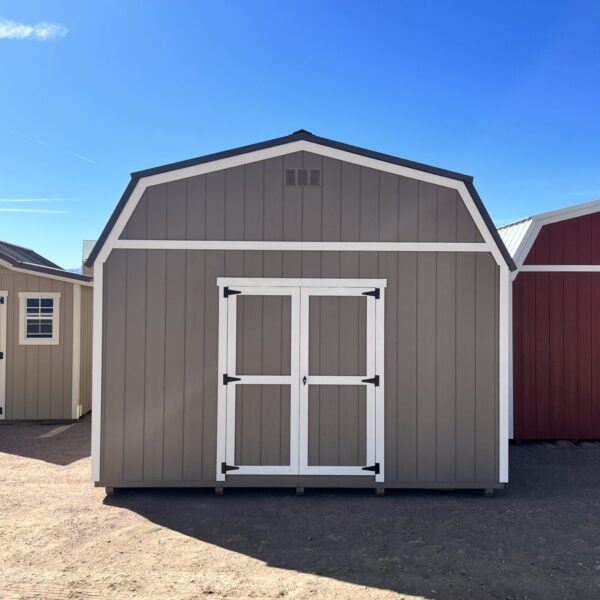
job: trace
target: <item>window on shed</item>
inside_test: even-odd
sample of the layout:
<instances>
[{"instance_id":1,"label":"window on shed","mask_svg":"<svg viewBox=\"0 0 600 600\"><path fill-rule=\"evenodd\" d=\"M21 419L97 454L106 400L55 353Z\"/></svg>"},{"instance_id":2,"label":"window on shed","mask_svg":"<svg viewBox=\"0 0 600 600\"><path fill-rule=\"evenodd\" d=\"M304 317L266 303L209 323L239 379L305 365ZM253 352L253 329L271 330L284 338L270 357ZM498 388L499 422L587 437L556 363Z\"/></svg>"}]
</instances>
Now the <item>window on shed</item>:
<instances>
[{"instance_id":1,"label":"window on shed","mask_svg":"<svg viewBox=\"0 0 600 600\"><path fill-rule=\"evenodd\" d=\"M20 319L19 330L20 344L38 345L47 344L59 344L59 319L60 293L44 293L20 292L19 296L20 304Z\"/></svg>"}]
</instances>

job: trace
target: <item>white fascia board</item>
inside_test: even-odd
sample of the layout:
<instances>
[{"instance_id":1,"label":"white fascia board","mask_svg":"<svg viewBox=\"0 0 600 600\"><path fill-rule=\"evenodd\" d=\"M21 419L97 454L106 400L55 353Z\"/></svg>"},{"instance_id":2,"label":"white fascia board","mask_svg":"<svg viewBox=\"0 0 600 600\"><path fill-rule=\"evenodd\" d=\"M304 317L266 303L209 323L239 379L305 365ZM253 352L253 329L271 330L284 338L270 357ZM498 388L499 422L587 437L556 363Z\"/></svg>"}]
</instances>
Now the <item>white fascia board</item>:
<instances>
[{"instance_id":1,"label":"white fascia board","mask_svg":"<svg viewBox=\"0 0 600 600\"><path fill-rule=\"evenodd\" d=\"M429 173L377 159L367 157L304 140L300 140L273 147L183 168L140 178L137 182L124 207L112 228L95 262L105 262L112 249L117 248L116 244L144 192L147 187L182 179L276 157L300 151L307 151L331 158L445 187L458 190L488 247L498 264L505 264L504 258L483 219L464 183L457 179Z\"/></svg>"},{"instance_id":2,"label":"white fascia board","mask_svg":"<svg viewBox=\"0 0 600 600\"><path fill-rule=\"evenodd\" d=\"M60 273L52 274L30 269L19 268L4 260L0 259L0 266L16 272L31 276L36 276L60 281L75 285L93 286L93 281L84 281L61 276Z\"/></svg>"},{"instance_id":3,"label":"white fascia board","mask_svg":"<svg viewBox=\"0 0 600 600\"><path fill-rule=\"evenodd\" d=\"M600 272L600 265L593 265L587 264L585 265L524 265L520 267L520 271L525 272L596 272Z\"/></svg>"}]
</instances>

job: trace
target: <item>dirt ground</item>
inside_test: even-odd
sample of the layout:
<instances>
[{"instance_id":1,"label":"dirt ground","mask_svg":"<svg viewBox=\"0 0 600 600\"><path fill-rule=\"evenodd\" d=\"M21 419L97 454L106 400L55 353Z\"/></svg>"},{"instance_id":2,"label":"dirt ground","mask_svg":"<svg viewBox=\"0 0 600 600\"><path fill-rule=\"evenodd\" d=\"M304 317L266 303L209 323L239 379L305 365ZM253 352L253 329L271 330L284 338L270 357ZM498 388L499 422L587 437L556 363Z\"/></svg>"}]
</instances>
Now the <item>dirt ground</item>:
<instances>
[{"instance_id":1,"label":"dirt ground","mask_svg":"<svg viewBox=\"0 0 600 600\"><path fill-rule=\"evenodd\" d=\"M215 497L211 490L129 491L110 498L89 483L89 451L90 417L66 429L55 425L24 424L0 425L0 598L54 599L73 598L336 598L523 599L600 599L600 443L537 443L511 447L511 485L490 499L475 492L393 492L380 499L366 491L307 491L306 497L295 497L290 490L227 490L225 497Z\"/></svg>"}]
</instances>

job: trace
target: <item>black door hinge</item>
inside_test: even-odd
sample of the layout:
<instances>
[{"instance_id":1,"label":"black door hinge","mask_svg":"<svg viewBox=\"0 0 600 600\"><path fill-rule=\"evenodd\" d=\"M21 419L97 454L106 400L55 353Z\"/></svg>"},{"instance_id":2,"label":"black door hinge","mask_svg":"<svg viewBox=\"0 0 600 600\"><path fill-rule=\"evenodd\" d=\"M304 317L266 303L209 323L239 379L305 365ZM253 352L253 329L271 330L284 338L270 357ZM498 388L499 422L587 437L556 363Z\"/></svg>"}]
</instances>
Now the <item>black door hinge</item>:
<instances>
[{"instance_id":1,"label":"black door hinge","mask_svg":"<svg viewBox=\"0 0 600 600\"><path fill-rule=\"evenodd\" d=\"M372 384L376 386L374 387L378 387L380 383L379 375L375 375L373 378L363 379L362 381L363 383Z\"/></svg>"},{"instance_id":2,"label":"black door hinge","mask_svg":"<svg viewBox=\"0 0 600 600\"><path fill-rule=\"evenodd\" d=\"M0 360L4 359L4 353L2 352L0 352Z\"/></svg>"},{"instance_id":3,"label":"black door hinge","mask_svg":"<svg viewBox=\"0 0 600 600\"><path fill-rule=\"evenodd\" d=\"M380 463L377 461L374 465L370 466L363 467L362 470L367 471L371 471L375 474L379 474L380 472Z\"/></svg>"},{"instance_id":4,"label":"black door hinge","mask_svg":"<svg viewBox=\"0 0 600 600\"><path fill-rule=\"evenodd\" d=\"M242 378L229 376L227 374L223 374L223 385L226 385L231 382L240 381L241 379Z\"/></svg>"},{"instance_id":5,"label":"black door hinge","mask_svg":"<svg viewBox=\"0 0 600 600\"><path fill-rule=\"evenodd\" d=\"M242 292L238 290L233 290L226 286L224 289L223 294L224 292L224 297L227 298L232 295L235 295L243 293Z\"/></svg>"},{"instance_id":6,"label":"black door hinge","mask_svg":"<svg viewBox=\"0 0 600 600\"><path fill-rule=\"evenodd\" d=\"M5 302L5 298L4 296L0 296L0 304L4 304Z\"/></svg>"},{"instance_id":7,"label":"black door hinge","mask_svg":"<svg viewBox=\"0 0 600 600\"><path fill-rule=\"evenodd\" d=\"M375 297L373 298L377 299L380 299L380 289L378 288L373 289L375 290L363 292L362 295Z\"/></svg>"},{"instance_id":8,"label":"black door hinge","mask_svg":"<svg viewBox=\"0 0 600 600\"><path fill-rule=\"evenodd\" d=\"M239 467L230 465L228 465L224 462L222 462L221 465L221 473L225 475L228 471L239 470Z\"/></svg>"},{"instance_id":9,"label":"black door hinge","mask_svg":"<svg viewBox=\"0 0 600 600\"><path fill-rule=\"evenodd\" d=\"M4 414L3 413L3 407L0 407L0 415Z\"/></svg>"}]
</instances>

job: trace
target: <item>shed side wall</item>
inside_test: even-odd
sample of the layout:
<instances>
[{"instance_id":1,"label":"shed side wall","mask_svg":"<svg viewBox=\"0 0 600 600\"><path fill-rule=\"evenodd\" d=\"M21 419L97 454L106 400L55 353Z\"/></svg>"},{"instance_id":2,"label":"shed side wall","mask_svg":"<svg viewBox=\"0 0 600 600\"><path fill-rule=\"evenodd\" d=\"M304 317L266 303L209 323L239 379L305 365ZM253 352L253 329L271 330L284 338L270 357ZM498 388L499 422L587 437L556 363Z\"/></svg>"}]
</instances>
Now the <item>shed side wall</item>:
<instances>
[{"instance_id":1,"label":"shed side wall","mask_svg":"<svg viewBox=\"0 0 600 600\"><path fill-rule=\"evenodd\" d=\"M72 395L72 355L73 297L72 284L43 277L15 272L8 269L0 269L0 289L8 291L7 308L6 395L6 419L12 420L27 419L72 419L71 399ZM58 345L19 345L19 295L20 291L60 292L60 325Z\"/></svg>"},{"instance_id":2,"label":"shed side wall","mask_svg":"<svg viewBox=\"0 0 600 600\"><path fill-rule=\"evenodd\" d=\"M490 253L261 252L239 251L113 250L104 267L104 287L101 480L112 484L169 485L214 485L216 456L218 294L215 280L220 276L270 277L387 278L385 360L386 485L411 486L489 484L498 480L498 268ZM165 223L172 233L188 224L175 218L162 221L153 219L147 223ZM224 219L206 229L221 237L225 231ZM261 478L244 477L242 485L261 484ZM364 221L363 233L380 226L377 222ZM267 219L264 233L270 237L272 224ZM277 484L290 479L272 478L269 483ZM337 485L340 480L331 477L330 484Z\"/></svg>"},{"instance_id":3,"label":"shed side wall","mask_svg":"<svg viewBox=\"0 0 600 600\"><path fill-rule=\"evenodd\" d=\"M81 415L85 414L91 410L91 398L92 386L91 382L92 366L92 338L93 308L93 287L81 286L81 336L80 351L81 355L80 364L80 393Z\"/></svg>"},{"instance_id":4,"label":"shed side wall","mask_svg":"<svg viewBox=\"0 0 600 600\"><path fill-rule=\"evenodd\" d=\"M146 190L121 236L122 239L137 239L271 241L363 241L482 242L482 238L456 190L411 179L306 152L298 152L275 158L150 187ZM320 170L322 183L318 186L286 186L284 176L287 169Z\"/></svg>"}]
</instances>

